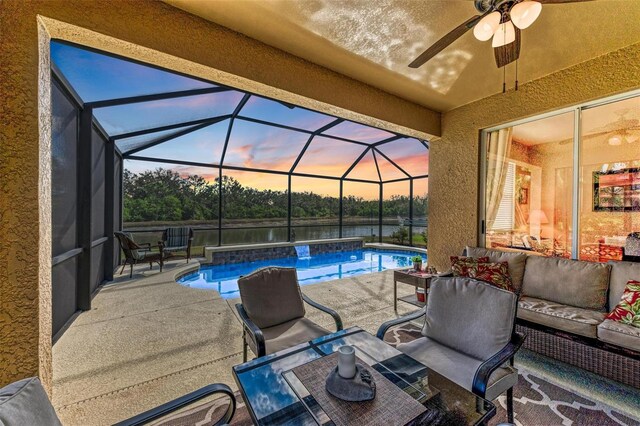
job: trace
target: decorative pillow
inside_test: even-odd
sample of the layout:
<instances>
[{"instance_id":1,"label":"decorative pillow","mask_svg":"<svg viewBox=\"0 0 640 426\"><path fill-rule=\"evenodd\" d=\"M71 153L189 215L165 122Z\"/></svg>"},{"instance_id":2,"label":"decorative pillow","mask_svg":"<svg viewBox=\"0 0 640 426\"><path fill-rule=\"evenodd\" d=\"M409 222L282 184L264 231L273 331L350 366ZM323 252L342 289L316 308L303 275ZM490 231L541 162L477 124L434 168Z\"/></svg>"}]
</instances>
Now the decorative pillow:
<instances>
[{"instance_id":1,"label":"decorative pillow","mask_svg":"<svg viewBox=\"0 0 640 426\"><path fill-rule=\"evenodd\" d=\"M508 269L508 262L496 262L494 263L478 263L475 267L470 269L469 273L471 278L489 283L499 288L513 292L514 292L514 288Z\"/></svg>"},{"instance_id":2,"label":"decorative pillow","mask_svg":"<svg viewBox=\"0 0 640 426\"><path fill-rule=\"evenodd\" d=\"M474 258L470 257L454 256L450 257L452 271L454 276L469 277L470 269L474 268L480 263L489 263L489 257L482 257Z\"/></svg>"},{"instance_id":3,"label":"decorative pillow","mask_svg":"<svg viewBox=\"0 0 640 426\"><path fill-rule=\"evenodd\" d=\"M607 315L606 319L608 319L640 328L640 281L629 280L626 286L623 294L621 300L612 312Z\"/></svg>"}]
</instances>

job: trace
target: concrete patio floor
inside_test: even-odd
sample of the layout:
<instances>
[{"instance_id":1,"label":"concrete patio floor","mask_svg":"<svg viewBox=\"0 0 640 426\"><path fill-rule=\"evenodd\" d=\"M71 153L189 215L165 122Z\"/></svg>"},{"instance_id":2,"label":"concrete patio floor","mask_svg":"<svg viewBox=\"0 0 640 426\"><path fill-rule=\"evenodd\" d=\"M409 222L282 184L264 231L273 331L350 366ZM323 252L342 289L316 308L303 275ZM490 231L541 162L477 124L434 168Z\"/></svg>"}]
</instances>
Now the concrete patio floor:
<instances>
[{"instance_id":1,"label":"concrete patio floor","mask_svg":"<svg viewBox=\"0 0 640 426\"><path fill-rule=\"evenodd\" d=\"M175 260L168 263L163 272L140 265L135 268L133 279L116 274L116 281L102 286L92 302L92 309L80 314L53 347L54 373L53 403L64 425L105 425L127 418L211 383L223 382L237 389L231 373L231 367L242 362L241 347L241 326L235 314L234 305L238 299L222 299L217 292L187 288L176 283L175 277L191 269L197 269L198 261ZM393 309L393 272L386 271L357 277L303 286L303 292L315 300L338 311L346 327L357 325L374 334L381 323L397 316ZM307 306L307 316L330 330L335 329L331 317ZM399 301L398 314L402 315L416 309L411 305ZM410 286L398 284L399 297L410 294L414 289Z\"/></svg>"}]
</instances>

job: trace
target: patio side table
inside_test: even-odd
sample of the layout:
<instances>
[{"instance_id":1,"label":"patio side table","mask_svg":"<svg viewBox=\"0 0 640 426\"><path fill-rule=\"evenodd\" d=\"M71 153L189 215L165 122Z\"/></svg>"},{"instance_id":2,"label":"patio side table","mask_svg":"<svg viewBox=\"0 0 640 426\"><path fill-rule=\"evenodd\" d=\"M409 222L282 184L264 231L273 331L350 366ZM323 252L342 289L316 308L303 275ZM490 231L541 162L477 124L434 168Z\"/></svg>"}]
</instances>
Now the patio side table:
<instances>
[{"instance_id":1,"label":"patio side table","mask_svg":"<svg viewBox=\"0 0 640 426\"><path fill-rule=\"evenodd\" d=\"M423 272L419 272L412 269L405 269L401 270L394 270L394 292L393 296L394 302L394 311L397 311L397 301L400 300L414 305L420 307L424 307L426 303L426 299L431 278L438 275L430 274ZM415 292L411 295L398 298L397 295L397 284L398 282L411 285L417 288L423 288L425 292L425 302L418 301Z\"/></svg>"}]
</instances>

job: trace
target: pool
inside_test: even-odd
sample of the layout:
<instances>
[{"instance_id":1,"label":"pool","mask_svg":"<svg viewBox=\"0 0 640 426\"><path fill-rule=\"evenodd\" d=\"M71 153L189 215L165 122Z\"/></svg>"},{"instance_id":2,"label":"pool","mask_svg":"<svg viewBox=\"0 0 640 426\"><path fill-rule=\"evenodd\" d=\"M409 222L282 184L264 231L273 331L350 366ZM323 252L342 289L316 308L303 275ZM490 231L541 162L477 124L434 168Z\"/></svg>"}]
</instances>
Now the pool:
<instances>
[{"instance_id":1,"label":"pool","mask_svg":"<svg viewBox=\"0 0 640 426\"><path fill-rule=\"evenodd\" d=\"M239 298L237 280L241 275L246 275L259 268L267 266L273 266L296 267L300 285L305 285L382 271L395 268L409 267L412 263L411 258L416 255L421 255L426 263L426 254L412 251L393 251L370 249L363 249L354 251L320 254L305 258L290 257L259 261L219 265L202 266L200 270L186 275L178 279L178 283L187 287L206 290L214 290L219 292L223 298Z\"/></svg>"}]
</instances>

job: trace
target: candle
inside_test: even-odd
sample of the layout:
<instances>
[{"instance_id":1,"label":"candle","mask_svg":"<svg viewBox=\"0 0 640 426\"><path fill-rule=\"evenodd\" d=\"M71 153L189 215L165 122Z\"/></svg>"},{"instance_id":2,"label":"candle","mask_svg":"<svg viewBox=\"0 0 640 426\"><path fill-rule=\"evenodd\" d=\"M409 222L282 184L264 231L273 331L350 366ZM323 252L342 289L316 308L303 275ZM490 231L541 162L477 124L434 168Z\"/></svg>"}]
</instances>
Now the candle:
<instances>
[{"instance_id":1,"label":"candle","mask_svg":"<svg viewBox=\"0 0 640 426\"><path fill-rule=\"evenodd\" d=\"M338 374L343 378L347 379L351 379L355 376L356 372L355 359L355 349L351 346L345 345L338 348Z\"/></svg>"}]
</instances>

